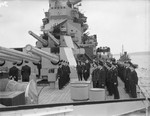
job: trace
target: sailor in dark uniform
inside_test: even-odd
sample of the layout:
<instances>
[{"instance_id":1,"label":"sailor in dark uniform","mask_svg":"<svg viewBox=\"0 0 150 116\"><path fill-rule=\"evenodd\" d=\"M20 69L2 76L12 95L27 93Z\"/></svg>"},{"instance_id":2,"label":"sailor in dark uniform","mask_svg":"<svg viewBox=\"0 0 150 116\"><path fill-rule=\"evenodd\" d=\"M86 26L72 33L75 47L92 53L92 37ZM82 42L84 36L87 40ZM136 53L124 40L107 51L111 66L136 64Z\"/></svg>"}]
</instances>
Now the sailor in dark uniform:
<instances>
[{"instance_id":1,"label":"sailor in dark uniform","mask_svg":"<svg viewBox=\"0 0 150 116\"><path fill-rule=\"evenodd\" d=\"M69 62L66 62L66 66L67 74L67 81L66 79L67 83L67 85L70 81L70 76L71 70L70 72Z\"/></svg>"},{"instance_id":2,"label":"sailor in dark uniform","mask_svg":"<svg viewBox=\"0 0 150 116\"><path fill-rule=\"evenodd\" d=\"M106 80L105 75L105 71L103 67L103 63L104 62L100 61L98 67L98 74L99 72L98 77L98 88L105 88L105 82Z\"/></svg>"},{"instance_id":3,"label":"sailor in dark uniform","mask_svg":"<svg viewBox=\"0 0 150 116\"><path fill-rule=\"evenodd\" d=\"M86 70L87 72L85 64L83 61L81 65L82 69L82 74L85 81L86 79Z\"/></svg>"},{"instance_id":4,"label":"sailor in dark uniform","mask_svg":"<svg viewBox=\"0 0 150 116\"><path fill-rule=\"evenodd\" d=\"M84 70L85 76L85 81L87 81L90 75L90 64L88 60L86 60L85 65L85 72Z\"/></svg>"},{"instance_id":5,"label":"sailor in dark uniform","mask_svg":"<svg viewBox=\"0 0 150 116\"><path fill-rule=\"evenodd\" d=\"M136 86L138 83L138 78L137 74L135 70L136 67L132 64L130 65L130 69L131 71L130 72L129 81L131 93L131 97L133 98L137 98L137 95Z\"/></svg>"},{"instance_id":6,"label":"sailor in dark uniform","mask_svg":"<svg viewBox=\"0 0 150 116\"><path fill-rule=\"evenodd\" d=\"M114 99L119 99L120 98L118 88L118 78L117 80L118 75L118 71L116 66L114 65L112 65L112 79L111 80L112 84L112 88L114 96Z\"/></svg>"},{"instance_id":7,"label":"sailor in dark uniform","mask_svg":"<svg viewBox=\"0 0 150 116\"><path fill-rule=\"evenodd\" d=\"M107 73L106 84L108 92L108 95L112 96L113 95L113 91L112 87L113 89L112 78L113 70L111 69L112 65L110 62L106 62L105 68L106 66L107 70Z\"/></svg>"},{"instance_id":8,"label":"sailor in dark uniform","mask_svg":"<svg viewBox=\"0 0 150 116\"><path fill-rule=\"evenodd\" d=\"M106 66L106 62L103 62L103 67L105 74L105 85L107 89L107 80L108 76L107 78L108 74L108 70Z\"/></svg>"},{"instance_id":9,"label":"sailor in dark uniform","mask_svg":"<svg viewBox=\"0 0 150 116\"><path fill-rule=\"evenodd\" d=\"M22 67L21 72L22 78L22 82L29 82L30 78L29 79L31 72L31 68L26 64ZM25 61L25 63L28 63L28 61Z\"/></svg>"},{"instance_id":10,"label":"sailor in dark uniform","mask_svg":"<svg viewBox=\"0 0 150 116\"><path fill-rule=\"evenodd\" d=\"M62 81L62 86L64 87L66 85L67 81L67 75L68 77L67 72L67 68L66 61L63 60L62 63L62 69L63 73L62 78L63 76Z\"/></svg>"},{"instance_id":11,"label":"sailor in dark uniform","mask_svg":"<svg viewBox=\"0 0 150 116\"><path fill-rule=\"evenodd\" d=\"M126 70L127 66L126 61L125 63L122 67L123 69L122 73L123 77L122 75L122 80L124 83L125 89L126 87L126 83L125 85L126 79ZM118 77L119 75L119 69L118 71Z\"/></svg>"},{"instance_id":12,"label":"sailor in dark uniform","mask_svg":"<svg viewBox=\"0 0 150 116\"><path fill-rule=\"evenodd\" d=\"M125 75L125 82L124 80L125 84L125 91L128 93L130 93L130 88L129 81L130 71L131 71L129 67L130 66L129 62L124 63L126 64L124 71L125 69L124 73L125 71L124 77Z\"/></svg>"},{"instance_id":13,"label":"sailor in dark uniform","mask_svg":"<svg viewBox=\"0 0 150 116\"><path fill-rule=\"evenodd\" d=\"M123 64L120 62L118 62L118 75L123 82L125 82L125 81L124 74L125 76L124 68Z\"/></svg>"},{"instance_id":14,"label":"sailor in dark uniform","mask_svg":"<svg viewBox=\"0 0 150 116\"><path fill-rule=\"evenodd\" d=\"M9 76L10 78L16 80L14 81L18 81L19 71L19 70L15 65L13 62L13 68L12 66L9 70Z\"/></svg>"},{"instance_id":15,"label":"sailor in dark uniform","mask_svg":"<svg viewBox=\"0 0 150 116\"><path fill-rule=\"evenodd\" d=\"M97 88L98 87L97 84L97 73L98 67L97 63L93 63L93 68L94 68L91 74L92 76L92 78L93 88Z\"/></svg>"},{"instance_id":16,"label":"sailor in dark uniform","mask_svg":"<svg viewBox=\"0 0 150 116\"><path fill-rule=\"evenodd\" d=\"M59 63L59 69L58 67L57 74L58 84L58 88L61 90L63 87L63 75L62 62Z\"/></svg>"},{"instance_id":17,"label":"sailor in dark uniform","mask_svg":"<svg viewBox=\"0 0 150 116\"><path fill-rule=\"evenodd\" d=\"M78 61L77 64L76 68L78 76L78 80L81 81L82 81L82 70L81 61Z\"/></svg>"}]
</instances>

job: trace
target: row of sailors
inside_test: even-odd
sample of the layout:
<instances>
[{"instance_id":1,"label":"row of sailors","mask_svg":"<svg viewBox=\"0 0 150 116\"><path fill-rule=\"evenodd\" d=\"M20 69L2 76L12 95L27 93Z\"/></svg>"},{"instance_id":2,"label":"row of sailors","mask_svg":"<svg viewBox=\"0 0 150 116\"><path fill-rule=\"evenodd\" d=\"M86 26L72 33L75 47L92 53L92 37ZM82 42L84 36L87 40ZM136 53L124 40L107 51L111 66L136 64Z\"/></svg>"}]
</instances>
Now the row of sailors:
<instances>
[{"instance_id":1,"label":"row of sailors","mask_svg":"<svg viewBox=\"0 0 150 116\"><path fill-rule=\"evenodd\" d=\"M138 83L138 79L137 74L135 70L136 66L134 65L130 62L126 62L125 65L120 65L120 63L115 63L115 61L109 61L104 63L103 61L99 61L97 62L93 62L92 66L93 68L92 73L91 71L91 76L92 76L91 80L93 83L93 88L107 88L109 96L114 95L114 99L119 99L120 97L118 89L118 81L117 77L119 76L124 83L126 92L133 98L137 98L136 86ZM77 65L77 69L79 81L82 81L82 76L86 82L87 81L90 75L90 66L87 65L90 65L89 62L86 61L85 63L81 62L80 61Z\"/></svg>"},{"instance_id":2,"label":"row of sailors","mask_svg":"<svg viewBox=\"0 0 150 116\"><path fill-rule=\"evenodd\" d=\"M70 74L71 72L70 71L69 62L68 62L61 60L58 65L59 65L59 68L58 69L56 78L58 79L58 87L60 90L64 88L70 81Z\"/></svg>"},{"instance_id":3,"label":"row of sailors","mask_svg":"<svg viewBox=\"0 0 150 116\"><path fill-rule=\"evenodd\" d=\"M96 88L107 88L109 95L110 95L114 94L114 98L117 99L119 99L118 84L117 76L119 76L125 84L125 89L128 94L133 98L135 98L137 97L136 90L136 86L138 83L138 79L137 74L135 70L136 67L130 62L126 62L123 64L118 63L117 66L114 64L108 63L108 62L104 64L103 62L94 62L93 65L92 77L93 87ZM64 61L60 61L58 70L57 77L59 84L59 89L61 89L70 82L70 72L69 63ZM81 82L83 77L85 81L87 81L90 75L90 64L87 59L85 63L79 62L78 63L77 67L78 77ZM29 81L29 77L31 73L31 68L27 65L26 65L22 67L21 72L23 79L22 81L26 81L27 82ZM18 81L18 68L14 65L9 71L9 76L13 78L14 78L14 80Z\"/></svg>"},{"instance_id":4,"label":"row of sailors","mask_svg":"<svg viewBox=\"0 0 150 116\"><path fill-rule=\"evenodd\" d=\"M4 76L7 76L2 78L7 78L15 80L13 81L18 81L21 76L22 78L22 82L29 82L30 79L29 78L31 74L31 67L26 64L23 66L22 67L20 71L19 69L16 64L17 63L13 63L13 66L9 69L6 71L5 72L6 75ZM25 63L27 63L26 61Z\"/></svg>"},{"instance_id":5,"label":"row of sailors","mask_svg":"<svg viewBox=\"0 0 150 116\"><path fill-rule=\"evenodd\" d=\"M118 74L121 79L124 83L125 84L125 88L126 94L127 92L130 96L131 97L133 98L137 98L136 85L138 84L138 80L137 71L136 73L135 68L137 68L135 65L130 62L126 62L122 63L118 63Z\"/></svg>"},{"instance_id":6,"label":"row of sailors","mask_svg":"<svg viewBox=\"0 0 150 116\"><path fill-rule=\"evenodd\" d=\"M97 62L94 62L93 64L93 68L94 68L91 74L92 76L93 88L107 88L108 94L109 95L111 96L114 95L114 99L118 99L120 98L118 90L118 82L117 78L118 74L117 66L116 66L113 64L109 62L105 63L104 63L101 61Z\"/></svg>"},{"instance_id":7,"label":"row of sailors","mask_svg":"<svg viewBox=\"0 0 150 116\"><path fill-rule=\"evenodd\" d=\"M86 82L89 78L90 74L90 66L91 68L89 61L87 60L86 59L85 63L81 61L77 61L77 65L76 68L78 76L78 80L81 81L84 79Z\"/></svg>"}]
</instances>

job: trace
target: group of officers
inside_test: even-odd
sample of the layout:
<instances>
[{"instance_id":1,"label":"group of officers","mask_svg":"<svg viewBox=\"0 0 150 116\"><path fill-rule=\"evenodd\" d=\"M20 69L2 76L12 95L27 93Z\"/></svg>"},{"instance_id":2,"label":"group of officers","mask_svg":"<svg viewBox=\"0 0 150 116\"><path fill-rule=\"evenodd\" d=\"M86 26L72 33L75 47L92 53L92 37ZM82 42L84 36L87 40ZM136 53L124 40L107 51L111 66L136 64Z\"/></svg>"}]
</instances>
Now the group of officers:
<instances>
[{"instance_id":1,"label":"group of officers","mask_svg":"<svg viewBox=\"0 0 150 116\"><path fill-rule=\"evenodd\" d=\"M91 65L87 59L85 62L79 61L78 60L76 68L78 76L78 80L80 81L84 80L87 81L90 75L90 71Z\"/></svg>"},{"instance_id":2,"label":"group of officers","mask_svg":"<svg viewBox=\"0 0 150 116\"><path fill-rule=\"evenodd\" d=\"M87 59L85 62L81 61L78 61L77 64L76 68L78 76L78 80L80 81L85 80L86 82L89 78L91 73L91 80L93 84L93 88L106 88L108 92L108 95L114 95L114 99L119 99L120 97L118 90L118 81L117 77L120 77L121 79L124 83L125 87L124 86L126 93L127 93L133 98L137 98L136 86L138 83L138 79L137 74L135 70L136 66L129 61L123 62L118 62L116 63L115 59L112 59L105 61L101 59L102 60L93 61L91 64ZM59 89L63 89L70 81L70 76L71 70L70 72L69 62L62 60L58 63L59 67L57 73L58 85ZM13 65L9 70L9 77L14 80L17 81L19 76L22 76L22 81L25 82L29 82L29 77L31 73L31 69L26 63L21 69L21 75L19 75L19 69L14 63Z\"/></svg>"},{"instance_id":3,"label":"group of officers","mask_svg":"<svg viewBox=\"0 0 150 116\"><path fill-rule=\"evenodd\" d=\"M9 78L14 80L17 81L19 80L19 77L22 77L22 82L29 82L30 81L30 77L29 79L31 72L31 70L30 65L29 67L26 63L28 63L26 60L25 64L23 67L22 65L21 72L19 70L19 68L18 68L16 63L13 63L13 65L9 70Z\"/></svg>"},{"instance_id":4,"label":"group of officers","mask_svg":"<svg viewBox=\"0 0 150 116\"><path fill-rule=\"evenodd\" d=\"M78 80L81 81L84 79L86 82L89 78L91 73L91 80L93 84L93 88L106 88L108 92L109 97L110 96L114 95L114 99L120 99L120 97L118 89L118 79L117 79L119 76L124 83L126 92L133 98L137 98L136 86L138 83L138 79L137 74L135 70L136 66L134 65L130 62L126 62L122 64L121 64L118 62L113 58L112 59L108 59L107 61L102 60L102 59L95 61L91 62L93 63L91 65L86 59L86 62L79 61L77 62L77 66ZM90 68L92 69L90 72Z\"/></svg>"},{"instance_id":5,"label":"group of officers","mask_svg":"<svg viewBox=\"0 0 150 116\"><path fill-rule=\"evenodd\" d=\"M137 98L136 85L138 85L138 80L137 71L136 73L135 68L137 68L137 66L133 64L129 61L127 61L123 63L121 62L118 63L118 74L121 79L124 83L125 87L124 86L126 93L127 93L131 96L129 97L136 98Z\"/></svg>"},{"instance_id":6,"label":"group of officers","mask_svg":"<svg viewBox=\"0 0 150 116\"><path fill-rule=\"evenodd\" d=\"M112 60L102 61L104 60L95 61L91 64L87 59L85 62L79 61L77 62L76 71L77 69L78 79L80 81L85 80L86 82L89 78L91 73L91 80L93 83L93 88L107 88L108 94L109 96L114 95L114 99L118 99L120 98L118 90L118 81L117 77L120 77L121 79L124 83L125 87L124 86L126 93L127 93L133 98L137 98L136 86L138 83L138 79L137 74L135 70L136 66L131 63L130 61L126 62L118 62L116 63L115 59L110 59ZM70 71L69 62L62 60L58 63L59 67L57 72L57 76L59 89L63 89L70 81ZM31 73L31 69L28 65L24 65L21 70L22 81L25 82L29 82L29 77ZM19 74L19 70L15 64L9 69L9 76L12 80L12 78L16 81L18 81Z\"/></svg>"},{"instance_id":7,"label":"group of officers","mask_svg":"<svg viewBox=\"0 0 150 116\"><path fill-rule=\"evenodd\" d=\"M114 99L119 99L120 97L118 90L118 82L117 78L118 76L118 72L116 63L110 60L109 60L106 62L102 61L104 60L100 60L96 62L93 62L93 69L91 74L92 78L91 81L92 79L93 84L93 88L105 88L103 89L107 88L108 94L110 96L114 95Z\"/></svg>"},{"instance_id":8,"label":"group of officers","mask_svg":"<svg viewBox=\"0 0 150 116\"><path fill-rule=\"evenodd\" d=\"M114 99L118 99L120 98L117 86L118 86L118 82L117 78L118 74L117 67L115 63L110 61L104 62L103 60L93 61L93 62L91 65L87 59L85 62L81 61L78 61L77 63L76 70L77 68L78 80L81 81L83 80L86 81L89 79L91 73L91 80L93 84L93 88L107 88L109 95L113 95L114 93ZM90 70L91 69L93 70Z\"/></svg>"},{"instance_id":9,"label":"group of officers","mask_svg":"<svg viewBox=\"0 0 150 116\"><path fill-rule=\"evenodd\" d=\"M66 85L67 86L70 81L70 76L71 70L70 72L69 62L62 60L61 60L58 65L59 65L57 73L56 80L58 80L58 86L59 90L63 89Z\"/></svg>"}]
</instances>

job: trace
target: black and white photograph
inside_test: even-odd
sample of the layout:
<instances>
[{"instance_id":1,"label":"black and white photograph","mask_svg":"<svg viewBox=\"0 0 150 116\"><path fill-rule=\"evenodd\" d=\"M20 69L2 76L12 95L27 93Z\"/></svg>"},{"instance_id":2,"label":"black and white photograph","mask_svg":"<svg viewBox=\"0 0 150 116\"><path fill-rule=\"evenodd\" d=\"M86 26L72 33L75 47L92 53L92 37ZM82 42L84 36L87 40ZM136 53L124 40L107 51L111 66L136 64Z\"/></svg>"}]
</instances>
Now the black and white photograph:
<instances>
[{"instance_id":1,"label":"black and white photograph","mask_svg":"<svg viewBox=\"0 0 150 116\"><path fill-rule=\"evenodd\" d=\"M0 0L0 116L149 116L150 114L150 0Z\"/></svg>"}]
</instances>

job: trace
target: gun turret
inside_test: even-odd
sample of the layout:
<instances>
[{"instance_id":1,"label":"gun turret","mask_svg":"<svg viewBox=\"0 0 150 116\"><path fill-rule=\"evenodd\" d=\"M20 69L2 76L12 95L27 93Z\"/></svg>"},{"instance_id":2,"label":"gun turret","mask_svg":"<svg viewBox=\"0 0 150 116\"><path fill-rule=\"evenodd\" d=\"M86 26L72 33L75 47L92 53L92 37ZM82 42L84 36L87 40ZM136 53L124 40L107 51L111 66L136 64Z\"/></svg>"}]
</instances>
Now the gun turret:
<instances>
[{"instance_id":1,"label":"gun turret","mask_svg":"<svg viewBox=\"0 0 150 116\"><path fill-rule=\"evenodd\" d=\"M35 63L40 63L38 62L42 59L40 57L33 55L32 56L29 54L21 52L16 50L3 47L0 46L0 53L2 53L12 56L19 57L19 58L31 61Z\"/></svg>"},{"instance_id":2,"label":"gun turret","mask_svg":"<svg viewBox=\"0 0 150 116\"><path fill-rule=\"evenodd\" d=\"M28 32L28 33L33 36L33 37L39 41L44 45L42 46L48 46L48 42L42 38L31 31Z\"/></svg>"},{"instance_id":3,"label":"gun turret","mask_svg":"<svg viewBox=\"0 0 150 116\"><path fill-rule=\"evenodd\" d=\"M31 45L26 45L25 49L26 49L27 52L32 52L32 53L40 56L41 58L41 56L52 61L57 62L59 61L59 57L58 56L51 53L49 53L38 48L36 48Z\"/></svg>"}]
</instances>

